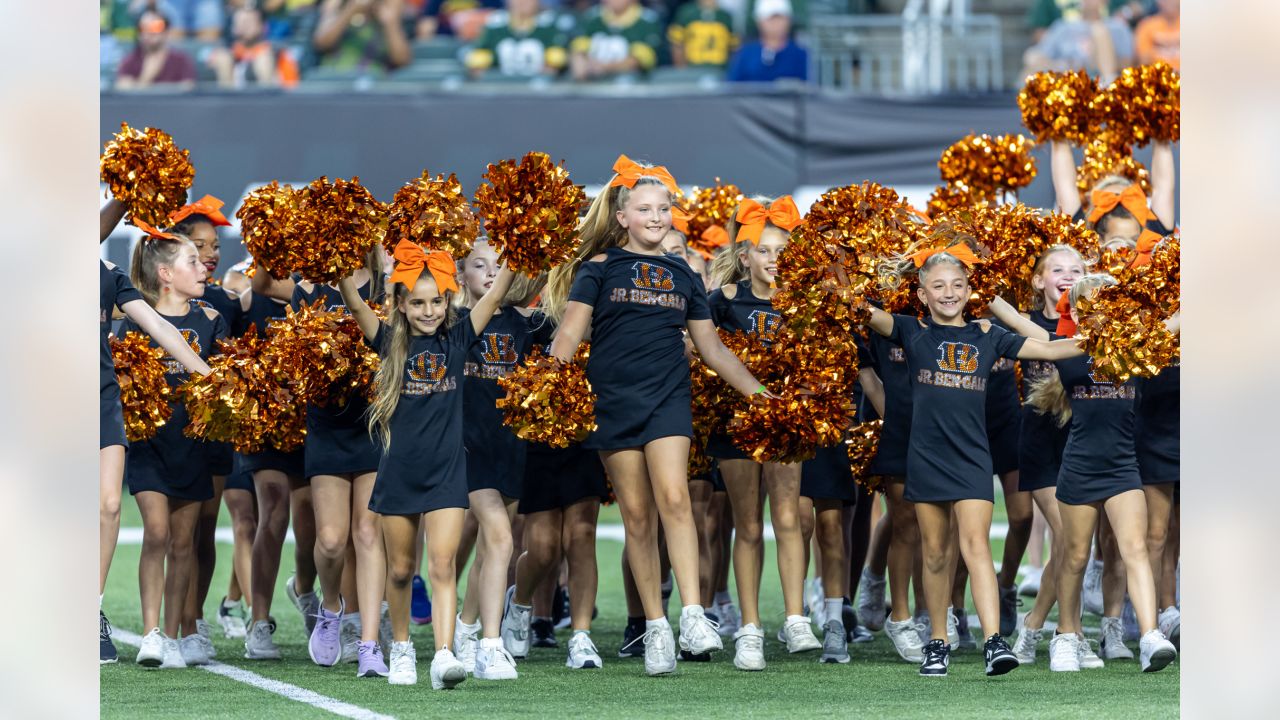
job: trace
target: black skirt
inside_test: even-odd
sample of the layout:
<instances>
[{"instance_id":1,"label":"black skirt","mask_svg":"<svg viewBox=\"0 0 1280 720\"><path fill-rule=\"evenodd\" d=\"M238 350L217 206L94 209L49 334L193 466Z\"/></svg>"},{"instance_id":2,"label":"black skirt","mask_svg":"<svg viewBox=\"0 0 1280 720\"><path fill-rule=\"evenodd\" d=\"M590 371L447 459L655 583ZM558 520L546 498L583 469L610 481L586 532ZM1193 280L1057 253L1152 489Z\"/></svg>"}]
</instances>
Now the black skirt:
<instances>
[{"instance_id":1,"label":"black skirt","mask_svg":"<svg viewBox=\"0 0 1280 720\"><path fill-rule=\"evenodd\" d=\"M224 492L230 490L243 490L252 493L255 491L251 472L244 470L242 456L237 453L233 453L233 468L231 473L226 476L224 487Z\"/></svg>"},{"instance_id":2,"label":"black skirt","mask_svg":"<svg viewBox=\"0 0 1280 720\"><path fill-rule=\"evenodd\" d=\"M1015 405L1012 412L1005 412L993 417L989 415L987 420L988 442L992 460L993 470L996 475L1002 475L1019 469L1019 439L1021 419Z\"/></svg>"},{"instance_id":3,"label":"black skirt","mask_svg":"<svg viewBox=\"0 0 1280 720\"><path fill-rule=\"evenodd\" d=\"M708 439L706 453L709 457L720 460L750 459L749 455L734 444L728 434L712 434Z\"/></svg>"},{"instance_id":4,"label":"black skirt","mask_svg":"<svg viewBox=\"0 0 1280 720\"><path fill-rule=\"evenodd\" d=\"M850 503L855 502L859 491L855 482L846 449L842 444L818 448L816 456L802 464L802 475L799 496L815 499L832 499Z\"/></svg>"},{"instance_id":5,"label":"black skirt","mask_svg":"<svg viewBox=\"0 0 1280 720\"><path fill-rule=\"evenodd\" d=\"M363 418L363 406L351 411L334 414L317 412L312 407L307 410L307 440L305 444L304 471L307 479L318 475L337 475L370 473L376 471L381 457L381 444L370 436L369 429Z\"/></svg>"},{"instance_id":6,"label":"black skirt","mask_svg":"<svg viewBox=\"0 0 1280 720\"><path fill-rule=\"evenodd\" d=\"M632 397L627 388L616 388L612 394L603 389L598 392L596 418L598 427L583 444L584 448L595 450L615 450L641 447L656 439L673 436L693 437L690 387L686 382L665 398L648 408L643 404L631 406ZM629 407L634 407L632 412L624 411ZM610 406L611 411L603 411Z\"/></svg>"},{"instance_id":7,"label":"black skirt","mask_svg":"<svg viewBox=\"0 0 1280 720\"><path fill-rule=\"evenodd\" d=\"M499 427L486 434L485 442L474 446L470 443L463 443L467 453L466 464L467 485L470 492L486 489L496 490L505 498L518 500L522 496L526 466L527 444L506 427Z\"/></svg>"},{"instance_id":8,"label":"black skirt","mask_svg":"<svg viewBox=\"0 0 1280 720\"><path fill-rule=\"evenodd\" d=\"M209 468L206 443L184 436L182 430L186 423L185 413L175 410L174 415L151 439L133 444L127 456L125 478L131 494L147 491L157 492L175 500L202 501L213 498L212 474Z\"/></svg>"},{"instance_id":9,"label":"black skirt","mask_svg":"<svg viewBox=\"0 0 1280 720\"><path fill-rule=\"evenodd\" d=\"M1072 472L1064 467L1059 476L1056 491L1057 500L1070 505L1083 505L1102 502L1121 493L1142 488L1142 483L1136 466L1130 471L1097 475Z\"/></svg>"},{"instance_id":10,"label":"black skirt","mask_svg":"<svg viewBox=\"0 0 1280 720\"><path fill-rule=\"evenodd\" d=\"M523 490L518 509L521 514L528 514L566 508L584 499L593 497L603 499L607 498L608 493L604 468L597 452L585 449L580 445L562 449L554 448L538 443L529 443L526 459L523 480Z\"/></svg>"},{"instance_id":11,"label":"black skirt","mask_svg":"<svg viewBox=\"0 0 1280 720\"><path fill-rule=\"evenodd\" d=\"M304 447L288 452L283 452L274 448L267 448L256 453L246 454L239 454L241 471L251 474L259 471L272 470L281 472L293 478L304 478Z\"/></svg>"},{"instance_id":12,"label":"black skirt","mask_svg":"<svg viewBox=\"0 0 1280 720\"><path fill-rule=\"evenodd\" d=\"M113 382L103 386L100 395L100 449L116 445L128 448L129 444L126 438L122 410L120 391L118 386Z\"/></svg>"},{"instance_id":13,"label":"black skirt","mask_svg":"<svg viewBox=\"0 0 1280 720\"><path fill-rule=\"evenodd\" d=\"M1028 492L1056 486L1063 453L1069 434L1069 427L1059 427L1051 416L1038 413L1032 406L1024 406L1022 413L1018 447L1019 491Z\"/></svg>"},{"instance_id":14,"label":"black skirt","mask_svg":"<svg viewBox=\"0 0 1280 720\"><path fill-rule=\"evenodd\" d=\"M230 443L220 442L206 442L206 449L210 473L214 476L228 476L234 471L234 451Z\"/></svg>"}]
</instances>

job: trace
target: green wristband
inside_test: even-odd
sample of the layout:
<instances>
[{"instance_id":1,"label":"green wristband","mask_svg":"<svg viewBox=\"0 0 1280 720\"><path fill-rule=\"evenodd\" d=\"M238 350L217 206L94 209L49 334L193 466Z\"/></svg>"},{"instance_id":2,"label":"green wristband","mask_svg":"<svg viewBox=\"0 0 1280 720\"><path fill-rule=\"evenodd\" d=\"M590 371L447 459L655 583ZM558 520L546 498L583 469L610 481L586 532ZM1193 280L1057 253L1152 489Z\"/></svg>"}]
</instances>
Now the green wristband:
<instances>
[{"instance_id":1,"label":"green wristband","mask_svg":"<svg viewBox=\"0 0 1280 720\"><path fill-rule=\"evenodd\" d=\"M763 385L761 385L751 394L756 395L766 393L768 389Z\"/></svg>"}]
</instances>

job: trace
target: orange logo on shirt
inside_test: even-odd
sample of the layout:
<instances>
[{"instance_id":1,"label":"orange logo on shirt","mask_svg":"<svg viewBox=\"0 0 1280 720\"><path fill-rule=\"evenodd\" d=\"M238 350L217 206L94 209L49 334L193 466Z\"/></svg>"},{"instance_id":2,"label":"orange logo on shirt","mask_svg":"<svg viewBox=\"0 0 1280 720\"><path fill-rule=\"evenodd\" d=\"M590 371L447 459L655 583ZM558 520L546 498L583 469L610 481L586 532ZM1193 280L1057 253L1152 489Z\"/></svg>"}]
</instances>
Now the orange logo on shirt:
<instances>
[{"instance_id":1,"label":"orange logo on shirt","mask_svg":"<svg viewBox=\"0 0 1280 720\"><path fill-rule=\"evenodd\" d=\"M667 268L638 260L632 267L634 272L633 283L636 288L653 290L670 291L674 289L674 277L672 272Z\"/></svg>"},{"instance_id":2,"label":"orange logo on shirt","mask_svg":"<svg viewBox=\"0 0 1280 720\"><path fill-rule=\"evenodd\" d=\"M509 334L489 333L484 335L482 358L486 364L502 364L511 365L516 363L518 359L514 346L514 337Z\"/></svg>"},{"instance_id":3,"label":"orange logo on shirt","mask_svg":"<svg viewBox=\"0 0 1280 720\"><path fill-rule=\"evenodd\" d=\"M955 372L972 373L977 370L978 365L979 349L970 344L955 342L943 342L938 346L939 354L937 365L940 370Z\"/></svg>"},{"instance_id":4,"label":"orange logo on shirt","mask_svg":"<svg viewBox=\"0 0 1280 720\"><path fill-rule=\"evenodd\" d=\"M424 352L410 358L407 364L406 372L411 379L418 382L438 382L444 378L447 371L444 354Z\"/></svg>"},{"instance_id":5,"label":"orange logo on shirt","mask_svg":"<svg viewBox=\"0 0 1280 720\"><path fill-rule=\"evenodd\" d=\"M751 312L748 316L751 322L751 333L766 337L771 337L776 334L781 322L781 315L760 310L756 310Z\"/></svg>"}]
</instances>

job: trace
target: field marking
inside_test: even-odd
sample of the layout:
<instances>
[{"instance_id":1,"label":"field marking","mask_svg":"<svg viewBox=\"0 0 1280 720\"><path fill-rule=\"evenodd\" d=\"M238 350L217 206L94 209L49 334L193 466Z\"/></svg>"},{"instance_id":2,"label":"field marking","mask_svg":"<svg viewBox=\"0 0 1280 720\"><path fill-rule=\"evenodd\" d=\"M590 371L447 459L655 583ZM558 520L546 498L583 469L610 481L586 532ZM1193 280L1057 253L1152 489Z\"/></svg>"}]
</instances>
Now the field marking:
<instances>
[{"instance_id":1,"label":"field marking","mask_svg":"<svg viewBox=\"0 0 1280 720\"><path fill-rule=\"evenodd\" d=\"M620 542L624 541L624 530L622 524L612 523L597 526L597 539ZM143 529L139 527L122 527L119 532L118 545L141 545L143 537ZM230 527L218 527L215 532L215 539L217 543L233 544L233 533ZM990 538L995 539L1003 539L1009 530L1007 524L999 523L992 523ZM775 536L771 524L765 524L763 535L766 540L774 540ZM286 542L292 543L295 539L290 529L286 536Z\"/></svg>"},{"instance_id":2,"label":"field marking","mask_svg":"<svg viewBox=\"0 0 1280 720\"><path fill-rule=\"evenodd\" d=\"M198 668L297 702L308 705L327 712L354 720L396 720L393 716L381 714L365 708L338 700L288 683L268 678L247 670L215 661ZM142 637L130 631L114 627L112 633L113 639L136 648L140 645Z\"/></svg>"}]
</instances>

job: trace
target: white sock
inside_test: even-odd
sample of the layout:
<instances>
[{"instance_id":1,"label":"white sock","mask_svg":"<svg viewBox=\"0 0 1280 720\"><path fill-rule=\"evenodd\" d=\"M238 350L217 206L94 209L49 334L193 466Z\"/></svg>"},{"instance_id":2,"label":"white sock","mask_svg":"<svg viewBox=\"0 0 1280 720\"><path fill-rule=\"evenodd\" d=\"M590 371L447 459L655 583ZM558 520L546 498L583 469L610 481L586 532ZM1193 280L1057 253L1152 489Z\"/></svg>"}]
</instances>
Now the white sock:
<instances>
[{"instance_id":1,"label":"white sock","mask_svg":"<svg viewBox=\"0 0 1280 720\"><path fill-rule=\"evenodd\" d=\"M728 591L719 591L715 593L714 599L715 605L727 604L731 603L732 599Z\"/></svg>"},{"instance_id":2,"label":"white sock","mask_svg":"<svg viewBox=\"0 0 1280 720\"><path fill-rule=\"evenodd\" d=\"M646 620L646 632L653 630L670 629L669 620L665 617L655 620Z\"/></svg>"},{"instance_id":3,"label":"white sock","mask_svg":"<svg viewBox=\"0 0 1280 720\"><path fill-rule=\"evenodd\" d=\"M843 598L825 598L824 605L826 615L829 620L842 618Z\"/></svg>"},{"instance_id":4,"label":"white sock","mask_svg":"<svg viewBox=\"0 0 1280 720\"><path fill-rule=\"evenodd\" d=\"M802 622L808 624L809 620L807 616L801 615L788 615L786 618L786 624L790 624L794 622Z\"/></svg>"},{"instance_id":5,"label":"white sock","mask_svg":"<svg viewBox=\"0 0 1280 720\"><path fill-rule=\"evenodd\" d=\"M232 609L236 608L239 603L228 599L224 599L222 603L222 608Z\"/></svg>"},{"instance_id":6,"label":"white sock","mask_svg":"<svg viewBox=\"0 0 1280 720\"><path fill-rule=\"evenodd\" d=\"M533 605L524 605L517 603L513 600L511 604L512 608L516 609L523 612L531 611Z\"/></svg>"},{"instance_id":7,"label":"white sock","mask_svg":"<svg viewBox=\"0 0 1280 720\"><path fill-rule=\"evenodd\" d=\"M704 614L704 608L700 605L687 605L682 608L681 614L682 618L691 615L700 615Z\"/></svg>"},{"instance_id":8,"label":"white sock","mask_svg":"<svg viewBox=\"0 0 1280 720\"><path fill-rule=\"evenodd\" d=\"M480 641L480 649L497 649L503 647L503 644L501 638L482 638Z\"/></svg>"},{"instance_id":9,"label":"white sock","mask_svg":"<svg viewBox=\"0 0 1280 720\"><path fill-rule=\"evenodd\" d=\"M572 635L582 634L590 636L590 630L573 630Z\"/></svg>"},{"instance_id":10,"label":"white sock","mask_svg":"<svg viewBox=\"0 0 1280 720\"><path fill-rule=\"evenodd\" d=\"M464 622L459 614L456 621L458 627L467 631L473 631L480 628L481 626L479 619L474 623L469 624Z\"/></svg>"}]
</instances>

